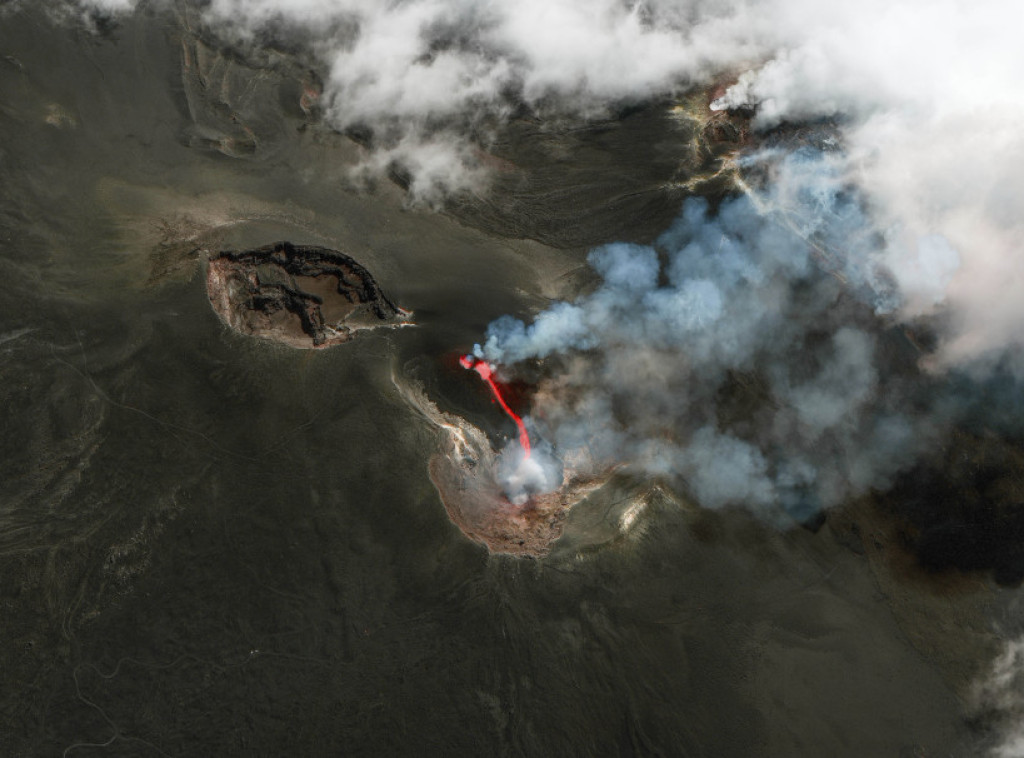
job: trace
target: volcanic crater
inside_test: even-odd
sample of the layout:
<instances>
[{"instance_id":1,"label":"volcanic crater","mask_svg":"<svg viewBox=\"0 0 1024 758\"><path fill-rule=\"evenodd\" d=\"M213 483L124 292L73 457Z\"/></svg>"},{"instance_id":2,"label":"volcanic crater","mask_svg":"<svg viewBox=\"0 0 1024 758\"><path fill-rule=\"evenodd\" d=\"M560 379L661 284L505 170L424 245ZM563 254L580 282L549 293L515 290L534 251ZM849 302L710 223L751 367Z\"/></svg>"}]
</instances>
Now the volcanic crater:
<instances>
[{"instance_id":1,"label":"volcanic crater","mask_svg":"<svg viewBox=\"0 0 1024 758\"><path fill-rule=\"evenodd\" d=\"M382 291L368 270L348 255L323 247L294 245L289 242L278 242L251 250L222 252L208 262L206 282L208 296L214 310L225 323L237 332L272 340L292 347L306 349L324 348L349 341L358 330L407 325L411 313L393 304Z\"/></svg>"}]
</instances>

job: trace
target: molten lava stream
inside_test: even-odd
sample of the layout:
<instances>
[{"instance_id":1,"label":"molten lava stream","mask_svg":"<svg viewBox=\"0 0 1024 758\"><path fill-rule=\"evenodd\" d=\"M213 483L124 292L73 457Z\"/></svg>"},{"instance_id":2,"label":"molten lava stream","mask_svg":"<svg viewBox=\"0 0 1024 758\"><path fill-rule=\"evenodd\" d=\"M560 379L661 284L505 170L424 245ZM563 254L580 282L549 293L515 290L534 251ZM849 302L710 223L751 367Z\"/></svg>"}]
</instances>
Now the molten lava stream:
<instances>
[{"instance_id":1,"label":"molten lava stream","mask_svg":"<svg viewBox=\"0 0 1024 758\"><path fill-rule=\"evenodd\" d=\"M514 421L517 426L520 444L524 451L524 459L530 457L531 451L529 436L522 420L507 404L493 378L493 370L487 362L469 355L465 355L460 358L460 365L467 369L471 369L477 372L483 380L487 382L494 396L506 414Z\"/></svg>"}]
</instances>

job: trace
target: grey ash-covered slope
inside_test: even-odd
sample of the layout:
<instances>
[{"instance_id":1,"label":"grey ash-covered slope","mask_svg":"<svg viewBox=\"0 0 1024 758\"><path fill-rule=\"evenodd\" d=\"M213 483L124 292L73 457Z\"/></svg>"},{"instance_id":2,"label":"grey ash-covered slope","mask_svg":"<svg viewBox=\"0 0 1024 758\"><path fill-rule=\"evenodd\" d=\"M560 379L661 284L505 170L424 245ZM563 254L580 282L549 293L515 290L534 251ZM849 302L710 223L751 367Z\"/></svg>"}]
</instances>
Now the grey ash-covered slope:
<instances>
[{"instance_id":1,"label":"grey ash-covered slope","mask_svg":"<svg viewBox=\"0 0 1024 758\"><path fill-rule=\"evenodd\" d=\"M213 308L226 324L241 333L271 339L297 348L321 348L349 341L357 330L402 324L410 314L392 303L384 294L368 270L349 256L326 248L278 242L264 247L238 252L226 250L210 260L207 273L207 292Z\"/></svg>"}]
</instances>

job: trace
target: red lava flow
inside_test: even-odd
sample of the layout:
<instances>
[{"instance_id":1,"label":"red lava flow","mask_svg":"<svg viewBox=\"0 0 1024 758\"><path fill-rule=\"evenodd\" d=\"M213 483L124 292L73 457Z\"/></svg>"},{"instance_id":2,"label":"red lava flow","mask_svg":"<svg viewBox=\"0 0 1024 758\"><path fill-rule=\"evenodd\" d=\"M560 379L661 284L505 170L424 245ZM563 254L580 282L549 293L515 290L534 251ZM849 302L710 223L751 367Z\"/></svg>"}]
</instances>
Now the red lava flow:
<instances>
[{"instance_id":1,"label":"red lava flow","mask_svg":"<svg viewBox=\"0 0 1024 758\"><path fill-rule=\"evenodd\" d=\"M470 355L463 355L459 361L464 368L475 370L489 386L493 394L503 410L516 423L520 443L524 451L524 460L530 457L531 451L529 436L522 420L507 404L493 378L493 370L487 362Z\"/></svg>"}]
</instances>

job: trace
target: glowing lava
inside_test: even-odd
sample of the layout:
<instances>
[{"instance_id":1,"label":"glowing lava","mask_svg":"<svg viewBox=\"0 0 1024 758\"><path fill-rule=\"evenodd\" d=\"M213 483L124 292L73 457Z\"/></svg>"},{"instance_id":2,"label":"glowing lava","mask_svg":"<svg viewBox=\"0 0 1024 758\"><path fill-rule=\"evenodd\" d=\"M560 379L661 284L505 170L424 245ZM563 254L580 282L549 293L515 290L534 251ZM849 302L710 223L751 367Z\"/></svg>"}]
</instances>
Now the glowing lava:
<instances>
[{"instance_id":1,"label":"glowing lava","mask_svg":"<svg viewBox=\"0 0 1024 758\"><path fill-rule=\"evenodd\" d=\"M531 451L529 436L522 420L507 404L493 379L493 370L487 362L470 355L463 355L459 361L464 368L475 370L489 386L494 396L504 411L517 425L520 444L524 451L524 460L530 457Z\"/></svg>"}]
</instances>

